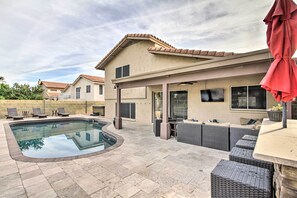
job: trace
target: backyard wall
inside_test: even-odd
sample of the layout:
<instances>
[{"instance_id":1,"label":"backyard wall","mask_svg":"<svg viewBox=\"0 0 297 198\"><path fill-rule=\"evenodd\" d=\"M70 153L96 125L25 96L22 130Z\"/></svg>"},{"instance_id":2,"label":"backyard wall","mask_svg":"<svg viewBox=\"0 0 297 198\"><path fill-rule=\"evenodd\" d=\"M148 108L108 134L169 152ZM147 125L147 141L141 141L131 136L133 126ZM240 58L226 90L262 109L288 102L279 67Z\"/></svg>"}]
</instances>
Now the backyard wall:
<instances>
[{"instance_id":1,"label":"backyard wall","mask_svg":"<svg viewBox=\"0 0 297 198\"><path fill-rule=\"evenodd\" d=\"M18 113L20 114L24 111L29 111L30 115L32 112L32 108L41 108L41 111L44 112L50 116L52 115L52 110L56 110L60 107L64 107L65 111L71 114L89 114L93 112L93 106L104 106L104 102L98 101L64 101L42 100L0 100L0 119L3 119L7 113L7 108L17 108ZM102 109L100 113L100 115L104 114L103 109Z\"/></svg>"}]
</instances>

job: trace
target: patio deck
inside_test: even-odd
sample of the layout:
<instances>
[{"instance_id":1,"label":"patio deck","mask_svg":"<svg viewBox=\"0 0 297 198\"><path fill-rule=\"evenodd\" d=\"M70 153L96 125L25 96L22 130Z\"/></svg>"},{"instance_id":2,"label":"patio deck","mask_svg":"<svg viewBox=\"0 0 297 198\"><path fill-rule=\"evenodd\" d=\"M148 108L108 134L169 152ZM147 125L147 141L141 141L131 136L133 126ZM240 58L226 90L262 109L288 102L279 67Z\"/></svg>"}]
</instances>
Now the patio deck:
<instances>
[{"instance_id":1,"label":"patio deck","mask_svg":"<svg viewBox=\"0 0 297 198\"><path fill-rule=\"evenodd\" d=\"M5 197L117 197L204 197L210 197L210 173L212 170L221 159L228 159L228 152L180 143L174 139L164 140L154 137L151 125L142 125L131 122L123 122L123 130L116 130L111 124L107 129L122 136L125 139L123 145L109 152L95 156L68 161L41 163L21 162L12 160L9 155L3 124L7 120L0 120L0 196Z\"/></svg>"}]
</instances>

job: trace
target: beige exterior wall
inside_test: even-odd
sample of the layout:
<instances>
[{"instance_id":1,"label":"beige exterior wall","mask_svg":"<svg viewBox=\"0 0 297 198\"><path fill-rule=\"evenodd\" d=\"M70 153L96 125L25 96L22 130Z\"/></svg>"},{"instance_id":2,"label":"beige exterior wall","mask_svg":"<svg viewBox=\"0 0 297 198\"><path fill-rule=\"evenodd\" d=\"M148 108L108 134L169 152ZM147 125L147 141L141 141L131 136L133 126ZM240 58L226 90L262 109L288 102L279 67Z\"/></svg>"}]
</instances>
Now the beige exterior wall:
<instances>
[{"instance_id":1,"label":"beige exterior wall","mask_svg":"<svg viewBox=\"0 0 297 198\"><path fill-rule=\"evenodd\" d=\"M201 61L200 59L184 57L176 56L156 55L152 54L147 51L148 48L154 46L154 43L150 41L142 41L126 47L109 62L105 69L105 82L106 90L109 90L104 94L106 95L105 99L116 99L116 91L114 88L114 84L110 81L115 78L115 69L122 66L130 64L130 76L140 74L146 72L156 71L162 69L168 68L176 66L186 65L197 62ZM122 95L123 98L131 98L131 93L134 98L143 98L145 95L145 88L136 88L132 91L124 91Z\"/></svg>"},{"instance_id":2,"label":"beige exterior wall","mask_svg":"<svg viewBox=\"0 0 297 198\"><path fill-rule=\"evenodd\" d=\"M265 110L231 110L231 86L239 86L258 85L261 80L265 75L260 75L247 76L231 78L226 78L213 80L203 81L198 82L192 85L184 86L172 85L168 86L170 91L188 91L188 118L190 119L194 118L200 121L206 121L210 119L216 119L220 122L228 122L236 124L240 124L240 118L263 118L268 116ZM154 86L152 87L148 87L146 97L142 99L122 99L122 103L129 102L136 102L136 121L140 123L144 123L149 124L152 120L152 92L162 92L162 86ZM224 88L224 102L201 102L200 90L207 89L212 89L215 88ZM111 118L115 117L115 104L116 100L105 100L106 108L106 117ZM267 108L269 108L276 103L271 94L267 93Z\"/></svg>"},{"instance_id":3,"label":"beige exterior wall","mask_svg":"<svg viewBox=\"0 0 297 198\"><path fill-rule=\"evenodd\" d=\"M249 76L230 78L212 80L199 82L192 86L188 86L188 118L192 118L197 119L202 121L206 121L210 119L216 119L220 122L228 122L236 124L239 124L240 118L263 118L268 116L265 110L231 110L231 86L235 87L238 86L259 85L260 82L264 75L255 75L253 76ZM211 89L214 88L224 88L224 102L201 102L200 90L207 89ZM271 107L272 105L276 103L271 95L272 94L267 93L267 108Z\"/></svg>"},{"instance_id":4,"label":"beige exterior wall","mask_svg":"<svg viewBox=\"0 0 297 198\"><path fill-rule=\"evenodd\" d=\"M48 97L47 93L56 93L60 94L61 93L61 89L51 88L49 88L45 87L42 83L42 89L44 90L43 93L43 98L47 98Z\"/></svg>"},{"instance_id":5,"label":"beige exterior wall","mask_svg":"<svg viewBox=\"0 0 297 198\"><path fill-rule=\"evenodd\" d=\"M230 90L231 86L237 86L258 85L263 77L265 75L261 74L262 75L245 76L241 77L218 79L214 80L202 81L190 86L184 86L170 85L169 87L170 91L184 90L188 90L188 118L192 118L204 121L211 119L216 119L221 122L229 122L239 124L240 117L249 118L262 118L267 116L266 110L231 110L231 101ZM201 59L175 56L159 55L150 54L147 50L149 47L154 46L154 43L149 41L143 41L127 46L108 63L105 68L105 82L106 90L105 94L106 114L107 119L115 117L116 90L114 88L114 84L112 84L112 79L115 79L115 68L130 64L130 76L140 74L147 72L157 71L163 69L180 66L189 65L196 62L202 61ZM122 103L134 102L136 105L136 121L140 123L152 123L152 91L161 91L162 89L161 84L160 86L156 86L144 88L122 89ZM212 88L224 88L225 100L224 102L201 102L200 90L205 89L210 89ZM267 109L275 103L270 94L267 94Z\"/></svg>"},{"instance_id":6,"label":"beige exterior wall","mask_svg":"<svg viewBox=\"0 0 297 198\"><path fill-rule=\"evenodd\" d=\"M65 92L64 91L60 99L63 100L67 99L76 100L98 101L104 101L104 84L102 84L103 86L103 93L101 96L99 93L99 84L97 84L91 81L81 77L75 85L71 85ZM78 87L82 88L80 90L80 99L76 99L76 88L80 88ZM90 93L86 93L86 86L89 85L91 86L91 91Z\"/></svg>"}]
</instances>

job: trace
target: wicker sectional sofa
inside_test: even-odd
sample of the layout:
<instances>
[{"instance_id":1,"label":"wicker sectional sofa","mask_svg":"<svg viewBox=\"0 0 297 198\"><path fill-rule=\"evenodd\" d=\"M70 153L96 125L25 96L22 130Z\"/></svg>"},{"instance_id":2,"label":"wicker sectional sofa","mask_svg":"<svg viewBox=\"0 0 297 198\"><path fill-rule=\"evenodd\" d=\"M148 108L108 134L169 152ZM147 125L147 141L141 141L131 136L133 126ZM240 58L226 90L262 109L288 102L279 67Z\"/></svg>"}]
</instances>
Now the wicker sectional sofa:
<instances>
[{"instance_id":1,"label":"wicker sectional sofa","mask_svg":"<svg viewBox=\"0 0 297 198\"><path fill-rule=\"evenodd\" d=\"M255 129L250 126L242 125L235 125L228 123L221 123L217 124L213 123L191 122L183 123L182 122L177 124L177 141L180 142L196 145L212 148L220 150L229 151L234 147L237 141L241 139L245 135L253 135L257 136L259 131Z\"/></svg>"},{"instance_id":2,"label":"wicker sectional sofa","mask_svg":"<svg viewBox=\"0 0 297 198\"><path fill-rule=\"evenodd\" d=\"M177 128L177 141L181 142L195 145L202 146L202 123L178 123Z\"/></svg>"}]
</instances>

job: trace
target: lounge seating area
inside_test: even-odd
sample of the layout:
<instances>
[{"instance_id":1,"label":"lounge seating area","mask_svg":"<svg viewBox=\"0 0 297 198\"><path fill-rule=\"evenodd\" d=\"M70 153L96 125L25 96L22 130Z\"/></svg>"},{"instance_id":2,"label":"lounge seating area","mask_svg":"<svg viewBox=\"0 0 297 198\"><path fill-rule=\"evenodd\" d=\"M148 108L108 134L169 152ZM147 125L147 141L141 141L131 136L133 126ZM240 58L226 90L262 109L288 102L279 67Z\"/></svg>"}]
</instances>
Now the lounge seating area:
<instances>
[{"instance_id":1,"label":"lounge seating area","mask_svg":"<svg viewBox=\"0 0 297 198\"><path fill-rule=\"evenodd\" d=\"M252 126L248 125L238 125L227 123L207 123L199 122L185 121L177 123L177 141L190 144L202 146L206 147L220 150L229 151L234 147L238 140L239 140L245 135L249 135L258 136L259 130Z\"/></svg>"},{"instance_id":2,"label":"lounge seating area","mask_svg":"<svg viewBox=\"0 0 297 198\"><path fill-rule=\"evenodd\" d=\"M18 114L17 109L18 108L7 108L7 115L5 115L6 119L21 120L25 118L28 118L32 116L34 118L47 118L48 115L44 113L42 113L41 108L32 108L32 113L29 112L31 111L25 110L27 111L22 111L22 114ZM66 117L70 115L70 114L64 111L66 110L62 107L63 108L59 108L56 110L52 110L53 112L57 112L56 114L52 114L52 116L59 116ZM23 113L26 112L26 114Z\"/></svg>"}]
</instances>

